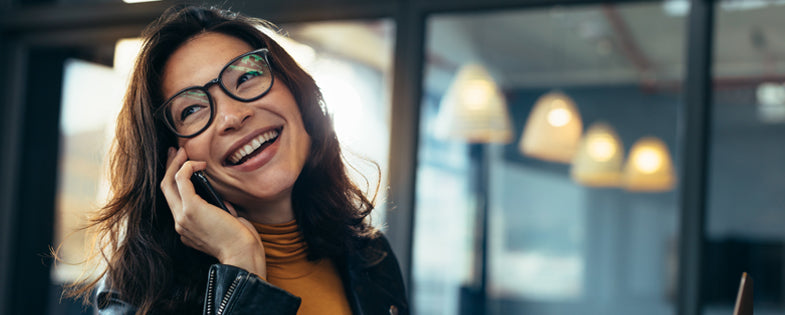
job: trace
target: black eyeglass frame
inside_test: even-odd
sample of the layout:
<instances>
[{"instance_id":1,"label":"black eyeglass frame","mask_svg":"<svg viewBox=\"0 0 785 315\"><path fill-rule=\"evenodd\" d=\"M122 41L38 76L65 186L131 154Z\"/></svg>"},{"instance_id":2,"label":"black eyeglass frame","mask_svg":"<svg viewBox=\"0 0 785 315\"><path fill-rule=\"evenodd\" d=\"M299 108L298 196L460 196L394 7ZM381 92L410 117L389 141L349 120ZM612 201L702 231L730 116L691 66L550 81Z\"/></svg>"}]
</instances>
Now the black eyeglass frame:
<instances>
[{"instance_id":1,"label":"black eyeglass frame","mask_svg":"<svg viewBox=\"0 0 785 315\"><path fill-rule=\"evenodd\" d=\"M259 99L265 96L270 90L274 84L275 75L273 74L272 67L269 60L269 50L266 48L261 48L243 54L230 60L221 70L216 77L205 84L201 86L192 86L184 88L165 101L156 111L155 116L164 121L164 124L177 136L183 138L192 138L200 134L212 124L215 116L215 106L212 95L207 91L210 87L217 84L222 89L225 94L234 99L243 102L251 102ZM257 96L246 99L239 97L230 92L223 84L221 78L224 72L233 64L237 61L252 54L258 54L262 56L270 73L270 84L264 92ZM188 90L202 90L207 96L210 109L210 115L208 120L204 127L190 135L184 135L180 134L165 115L166 109L172 100Z\"/></svg>"}]
</instances>

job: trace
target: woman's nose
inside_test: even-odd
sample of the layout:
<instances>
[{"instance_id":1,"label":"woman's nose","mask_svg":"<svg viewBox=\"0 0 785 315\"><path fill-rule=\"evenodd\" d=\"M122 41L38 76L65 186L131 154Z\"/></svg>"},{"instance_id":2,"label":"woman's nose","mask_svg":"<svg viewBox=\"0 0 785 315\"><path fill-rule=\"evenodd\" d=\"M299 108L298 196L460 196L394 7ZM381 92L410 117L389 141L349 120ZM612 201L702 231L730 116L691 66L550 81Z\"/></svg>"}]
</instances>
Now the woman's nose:
<instances>
[{"instance_id":1,"label":"woman's nose","mask_svg":"<svg viewBox=\"0 0 785 315\"><path fill-rule=\"evenodd\" d=\"M219 133L226 133L239 130L248 119L253 116L253 108L247 104L240 101L236 100L221 92L216 91L220 96L214 97L215 105L215 123Z\"/></svg>"}]
</instances>

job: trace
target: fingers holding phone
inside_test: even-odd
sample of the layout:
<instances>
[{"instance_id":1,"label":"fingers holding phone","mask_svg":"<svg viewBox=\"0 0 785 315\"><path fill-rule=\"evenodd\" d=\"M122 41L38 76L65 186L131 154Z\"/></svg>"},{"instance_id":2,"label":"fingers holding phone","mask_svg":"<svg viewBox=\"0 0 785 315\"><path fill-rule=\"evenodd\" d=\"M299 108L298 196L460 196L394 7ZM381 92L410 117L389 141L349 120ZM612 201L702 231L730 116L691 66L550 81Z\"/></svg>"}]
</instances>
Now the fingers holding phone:
<instances>
[{"instance_id":1,"label":"fingers holding phone","mask_svg":"<svg viewBox=\"0 0 785 315\"><path fill-rule=\"evenodd\" d=\"M207 168L205 162L188 160L185 150L181 148L179 150L169 149L166 172L161 183L161 188L172 213L175 223L175 230L181 237L181 241L186 245L216 257L221 263L234 265L263 276L266 272L264 260L264 249L258 234L251 224L240 218L236 218L237 214L232 207L227 205L209 184L209 180L205 177L203 183L197 174L197 185L191 179L194 174ZM198 195L196 186L208 190L205 197ZM217 204L223 206L224 212L209 203L210 199Z\"/></svg>"}]
</instances>

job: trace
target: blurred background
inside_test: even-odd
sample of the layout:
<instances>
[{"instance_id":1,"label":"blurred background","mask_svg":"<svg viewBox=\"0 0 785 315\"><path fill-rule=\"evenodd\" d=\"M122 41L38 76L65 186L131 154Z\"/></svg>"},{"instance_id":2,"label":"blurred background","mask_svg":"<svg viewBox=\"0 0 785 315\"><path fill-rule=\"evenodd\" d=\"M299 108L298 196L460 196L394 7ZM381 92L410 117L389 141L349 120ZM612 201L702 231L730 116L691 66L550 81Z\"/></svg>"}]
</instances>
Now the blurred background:
<instances>
[{"instance_id":1,"label":"blurred background","mask_svg":"<svg viewBox=\"0 0 785 315\"><path fill-rule=\"evenodd\" d=\"M404 271L413 314L731 314L741 273L747 271L754 278L756 314L785 314L785 36L785 0L691 0L642 1L536 0L303 0L225 1L219 6L272 21L281 27L275 38L318 80L348 159L375 182L373 168L362 160L367 157L380 163L382 184L372 222L388 235ZM78 264L90 242L78 228L107 198L104 160L143 27L175 1L65 0L0 0L0 239L0 314L87 314L93 310L61 295L61 287L83 272ZM55 264L48 252L58 247L65 261Z\"/></svg>"}]
</instances>

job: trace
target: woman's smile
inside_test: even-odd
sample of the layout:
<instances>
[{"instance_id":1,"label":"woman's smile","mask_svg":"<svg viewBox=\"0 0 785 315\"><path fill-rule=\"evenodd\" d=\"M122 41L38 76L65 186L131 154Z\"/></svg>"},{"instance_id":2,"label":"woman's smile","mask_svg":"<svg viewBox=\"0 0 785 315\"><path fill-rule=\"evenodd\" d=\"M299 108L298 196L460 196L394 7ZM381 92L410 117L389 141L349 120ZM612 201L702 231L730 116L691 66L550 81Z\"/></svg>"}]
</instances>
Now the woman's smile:
<instances>
[{"instance_id":1,"label":"woman's smile","mask_svg":"<svg viewBox=\"0 0 785 315\"><path fill-rule=\"evenodd\" d=\"M271 159L275 154L278 147L278 140L283 130L283 125L276 127L266 128L251 134L238 141L229 151L228 157L224 161L226 166L233 167L238 169L247 171L261 167Z\"/></svg>"},{"instance_id":2,"label":"woman's smile","mask_svg":"<svg viewBox=\"0 0 785 315\"><path fill-rule=\"evenodd\" d=\"M263 150L268 146L277 140L278 137L282 128L271 128L270 130L262 132L259 136L251 136L251 140L244 144L243 141L238 142L234 147L240 147L235 151L230 153L227 159L225 159L228 165L238 165L243 163Z\"/></svg>"}]
</instances>

